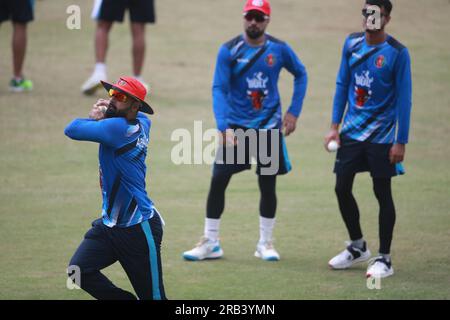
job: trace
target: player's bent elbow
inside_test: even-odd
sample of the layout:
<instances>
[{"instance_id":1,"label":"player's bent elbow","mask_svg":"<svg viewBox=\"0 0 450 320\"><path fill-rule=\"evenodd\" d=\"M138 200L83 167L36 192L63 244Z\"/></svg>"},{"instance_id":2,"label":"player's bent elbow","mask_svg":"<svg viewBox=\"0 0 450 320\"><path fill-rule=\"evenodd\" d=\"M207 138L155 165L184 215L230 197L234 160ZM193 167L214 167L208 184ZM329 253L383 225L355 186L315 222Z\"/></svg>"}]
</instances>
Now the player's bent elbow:
<instances>
[{"instance_id":1,"label":"player's bent elbow","mask_svg":"<svg viewBox=\"0 0 450 320\"><path fill-rule=\"evenodd\" d=\"M68 137L72 139L76 139L76 128L75 121L77 120L73 120L69 125L67 125L64 131L64 134Z\"/></svg>"}]
</instances>

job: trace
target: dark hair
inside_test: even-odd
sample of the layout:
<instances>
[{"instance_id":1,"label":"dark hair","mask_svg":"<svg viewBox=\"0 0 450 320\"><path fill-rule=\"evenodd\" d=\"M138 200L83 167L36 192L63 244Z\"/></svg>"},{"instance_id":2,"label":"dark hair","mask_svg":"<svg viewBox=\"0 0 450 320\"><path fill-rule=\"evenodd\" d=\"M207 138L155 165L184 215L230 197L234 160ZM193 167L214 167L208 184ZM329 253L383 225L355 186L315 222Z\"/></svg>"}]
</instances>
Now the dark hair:
<instances>
[{"instance_id":1,"label":"dark hair","mask_svg":"<svg viewBox=\"0 0 450 320\"><path fill-rule=\"evenodd\" d=\"M389 16L392 10L393 6L390 0L366 0L366 4L379 6L380 8L383 7L384 7L387 15Z\"/></svg>"}]
</instances>

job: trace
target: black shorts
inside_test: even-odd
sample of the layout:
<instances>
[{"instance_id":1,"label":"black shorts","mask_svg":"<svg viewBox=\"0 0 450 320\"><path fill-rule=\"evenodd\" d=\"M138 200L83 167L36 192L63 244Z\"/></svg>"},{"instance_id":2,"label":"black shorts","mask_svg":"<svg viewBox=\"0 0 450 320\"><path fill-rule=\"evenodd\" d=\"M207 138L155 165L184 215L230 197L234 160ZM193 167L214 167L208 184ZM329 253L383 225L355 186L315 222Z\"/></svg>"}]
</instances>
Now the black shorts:
<instances>
[{"instance_id":1,"label":"black shorts","mask_svg":"<svg viewBox=\"0 0 450 320\"><path fill-rule=\"evenodd\" d=\"M238 146L230 147L222 147L218 149L215 162L213 168L213 176L219 174L234 174L246 170L251 169L252 158L257 165L256 173L259 175L282 175L287 173L291 170L291 166L288 155L286 145L280 129L262 130L248 129L236 126L232 126L238 139Z\"/></svg>"},{"instance_id":2,"label":"black shorts","mask_svg":"<svg viewBox=\"0 0 450 320\"><path fill-rule=\"evenodd\" d=\"M4 21L11 20L17 23L28 23L34 19L34 0L0 0L0 23Z\"/></svg>"},{"instance_id":3,"label":"black shorts","mask_svg":"<svg viewBox=\"0 0 450 320\"><path fill-rule=\"evenodd\" d=\"M92 14L92 18L96 20L100 20L112 22L116 21L119 22L123 22L126 9L129 9L130 18L131 22L146 23L154 23L155 19L154 0L95 0Z\"/></svg>"},{"instance_id":4,"label":"black shorts","mask_svg":"<svg viewBox=\"0 0 450 320\"><path fill-rule=\"evenodd\" d=\"M389 159L389 154L392 144L379 144L354 140L344 136L341 136L341 145L337 152L336 160L334 168L334 173L341 175L352 174L369 171L373 178L389 178L397 175L396 165L391 163Z\"/></svg>"}]
</instances>

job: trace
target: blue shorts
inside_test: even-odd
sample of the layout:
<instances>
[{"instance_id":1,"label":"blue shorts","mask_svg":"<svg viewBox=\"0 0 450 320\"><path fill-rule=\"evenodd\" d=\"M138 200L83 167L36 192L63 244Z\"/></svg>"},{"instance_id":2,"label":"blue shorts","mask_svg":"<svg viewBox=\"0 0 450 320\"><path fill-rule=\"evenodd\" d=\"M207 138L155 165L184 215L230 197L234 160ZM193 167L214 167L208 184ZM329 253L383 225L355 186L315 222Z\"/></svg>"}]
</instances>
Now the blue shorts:
<instances>
[{"instance_id":1,"label":"blue shorts","mask_svg":"<svg viewBox=\"0 0 450 320\"><path fill-rule=\"evenodd\" d=\"M389 178L397 175L396 165L391 163L389 158L389 154L392 144L380 144L367 142L363 142L351 139L345 136L341 135L341 145L337 152L334 169L334 173L341 175L354 174L360 172L369 172L373 178Z\"/></svg>"},{"instance_id":2,"label":"blue shorts","mask_svg":"<svg viewBox=\"0 0 450 320\"><path fill-rule=\"evenodd\" d=\"M242 129L245 134L249 134L249 130L253 130L256 134L256 146L251 147L250 139L247 135L244 139L238 140L238 145L233 147L222 147L218 149L216 160L213 167L213 176L220 174L231 175L242 171L251 169L252 157L256 162L256 175L282 175L286 174L292 169L283 135L280 129L265 130L249 129L236 126L231 126L233 130ZM227 158L227 154L235 156ZM239 159L239 152L243 158ZM277 140L272 143L273 138Z\"/></svg>"}]
</instances>

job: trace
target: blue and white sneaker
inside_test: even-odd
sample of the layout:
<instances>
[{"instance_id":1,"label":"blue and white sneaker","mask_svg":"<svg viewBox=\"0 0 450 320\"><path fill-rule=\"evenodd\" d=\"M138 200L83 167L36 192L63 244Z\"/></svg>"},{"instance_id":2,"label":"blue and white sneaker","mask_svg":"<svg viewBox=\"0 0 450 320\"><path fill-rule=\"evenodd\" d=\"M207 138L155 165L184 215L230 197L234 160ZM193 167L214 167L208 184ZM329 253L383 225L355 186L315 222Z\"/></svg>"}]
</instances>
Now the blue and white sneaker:
<instances>
[{"instance_id":1,"label":"blue and white sneaker","mask_svg":"<svg viewBox=\"0 0 450 320\"><path fill-rule=\"evenodd\" d=\"M380 278L384 278L390 276L394 274L394 272L391 261L387 261L383 256L379 256L370 260L368 268L366 274L367 277Z\"/></svg>"},{"instance_id":2,"label":"blue and white sneaker","mask_svg":"<svg viewBox=\"0 0 450 320\"><path fill-rule=\"evenodd\" d=\"M221 249L219 240L213 241L203 236L200 241L196 246L196 247L191 250L187 251L183 253L183 259L191 261L198 261L206 259L217 259L223 257L223 250Z\"/></svg>"},{"instance_id":3,"label":"blue and white sneaker","mask_svg":"<svg viewBox=\"0 0 450 320\"><path fill-rule=\"evenodd\" d=\"M256 249L255 254L254 252L255 257L260 258L263 260L268 261L279 261L280 257L278 253L273 246L272 242L268 241L269 242L262 243L258 243Z\"/></svg>"},{"instance_id":4,"label":"blue and white sneaker","mask_svg":"<svg viewBox=\"0 0 450 320\"><path fill-rule=\"evenodd\" d=\"M363 247L364 248L360 249L351 245L351 242L346 242L347 248L339 254L331 259L328 264L329 264L330 268L338 270L342 269L346 269L359 262L367 261L371 256L370 250L367 247L367 245L365 241Z\"/></svg>"}]
</instances>

